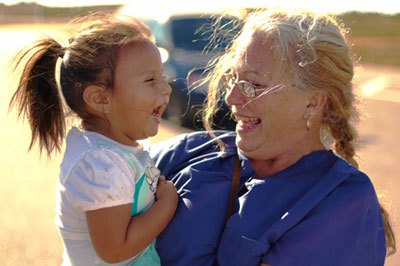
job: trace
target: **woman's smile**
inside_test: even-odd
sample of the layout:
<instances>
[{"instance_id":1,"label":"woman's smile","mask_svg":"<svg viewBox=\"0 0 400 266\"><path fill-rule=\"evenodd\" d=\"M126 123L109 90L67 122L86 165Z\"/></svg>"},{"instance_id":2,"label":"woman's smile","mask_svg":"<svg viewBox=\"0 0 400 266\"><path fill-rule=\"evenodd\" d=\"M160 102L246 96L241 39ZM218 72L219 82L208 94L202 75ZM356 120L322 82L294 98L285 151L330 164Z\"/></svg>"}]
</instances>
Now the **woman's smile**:
<instances>
[{"instance_id":1,"label":"woman's smile","mask_svg":"<svg viewBox=\"0 0 400 266\"><path fill-rule=\"evenodd\" d=\"M236 116L237 124L236 131L239 133L247 133L252 131L256 128L258 127L258 126L261 122L261 120L257 118L251 117L240 116Z\"/></svg>"}]
</instances>

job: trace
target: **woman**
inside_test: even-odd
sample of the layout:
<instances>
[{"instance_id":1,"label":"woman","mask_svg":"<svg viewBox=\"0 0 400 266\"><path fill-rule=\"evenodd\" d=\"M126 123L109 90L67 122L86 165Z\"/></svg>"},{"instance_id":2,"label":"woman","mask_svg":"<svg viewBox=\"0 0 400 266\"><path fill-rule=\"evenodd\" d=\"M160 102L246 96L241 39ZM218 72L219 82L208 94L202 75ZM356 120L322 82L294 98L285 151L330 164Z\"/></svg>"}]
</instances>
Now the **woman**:
<instances>
[{"instance_id":1,"label":"woman","mask_svg":"<svg viewBox=\"0 0 400 266\"><path fill-rule=\"evenodd\" d=\"M382 218L381 211L372 183L366 175L357 169L354 147L356 132L351 123L356 116L352 87L353 67L348 46L344 38L345 32L333 18L304 11L273 11L253 12L246 18L244 26L225 55L218 59L209 77L210 85L205 121L210 130L211 118L216 109L222 81L225 85L225 99L237 121L236 132L201 132L180 136L153 148L153 155L161 172L176 184L180 197L178 208L173 220L158 240L158 249L163 265L289 265L383 265L387 251L395 252L394 238L386 217ZM236 153L241 161L240 190L236 198L235 212L227 219L230 188Z\"/></svg>"}]
</instances>

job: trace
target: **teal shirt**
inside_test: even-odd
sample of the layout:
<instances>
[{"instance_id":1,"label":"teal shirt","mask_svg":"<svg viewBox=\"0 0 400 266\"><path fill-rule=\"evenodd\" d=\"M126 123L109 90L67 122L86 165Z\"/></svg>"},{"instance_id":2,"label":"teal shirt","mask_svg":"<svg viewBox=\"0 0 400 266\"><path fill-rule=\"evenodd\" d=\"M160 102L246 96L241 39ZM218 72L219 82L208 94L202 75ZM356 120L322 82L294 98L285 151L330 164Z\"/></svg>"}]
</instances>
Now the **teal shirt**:
<instances>
[{"instance_id":1,"label":"teal shirt","mask_svg":"<svg viewBox=\"0 0 400 266\"><path fill-rule=\"evenodd\" d=\"M134 198L131 213L133 217L145 212L154 203L157 184L160 172L155 166L147 151L137 152L136 150L132 151L131 149L124 149L112 142L102 139L99 143L99 147L111 149L117 151L119 155L123 158L136 174L135 181L136 179ZM155 244L156 240L154 240L145 251L140 254L137 259L128 265L141 266L157 266L161 264L158 254L155 248Z\"/></svg>"},{"instance_id":2,"label":"teal shirt","mask_svg":"<svg viewBox=\"0 0 400 266\"><path fill-rule=\"evenodd\" d=\"M56 223L65 246L63 257L65 265L109 265L99 258L93 247L87 226L85 212L98 209L128 204L132 204L132 217L144 212L154 203L155 199L157 184L160 172L154 165L147 150L142 145L134 146L123 145L98 133L82 130L74 126L68 133L65 153L60 168L60 177L57 186L57 192ZM113 265L160 265L158 253L154 250L154 242L137 255L133 254L130 259Z\"/></svg>"}]
</instances>

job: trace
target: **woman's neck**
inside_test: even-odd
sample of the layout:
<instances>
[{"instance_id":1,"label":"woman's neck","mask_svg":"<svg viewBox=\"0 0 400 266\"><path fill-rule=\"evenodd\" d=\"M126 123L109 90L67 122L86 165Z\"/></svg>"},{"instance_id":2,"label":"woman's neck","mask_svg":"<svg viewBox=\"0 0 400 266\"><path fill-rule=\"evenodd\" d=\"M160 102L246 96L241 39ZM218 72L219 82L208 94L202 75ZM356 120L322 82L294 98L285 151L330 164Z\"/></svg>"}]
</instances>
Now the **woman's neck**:
<instances>
[{"instance_id":1,"label":"woman's neck","mask_svg":"<svg viewBox=\"0 0 400 266\"><path fill-rule=\"evenodd\" d=\"M319 150L326 150L322 143L318 142L320 143L316 145L307 149L290 151L285 153L280 154L272 158L266 159L264 160L250 159L252 165L255 172L255 178L263 178L272 176L280 172L294 164L299 160L306 155Z\"/></svg>"}]
</instances>

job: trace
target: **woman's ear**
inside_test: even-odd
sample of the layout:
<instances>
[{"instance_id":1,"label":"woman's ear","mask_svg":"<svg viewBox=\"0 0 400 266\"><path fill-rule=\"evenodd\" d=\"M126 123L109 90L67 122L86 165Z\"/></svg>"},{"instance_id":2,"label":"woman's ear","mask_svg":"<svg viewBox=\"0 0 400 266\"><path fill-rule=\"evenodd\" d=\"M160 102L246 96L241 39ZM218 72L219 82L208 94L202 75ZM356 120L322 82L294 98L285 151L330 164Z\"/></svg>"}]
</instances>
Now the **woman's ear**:
<instances>
[{"instance_id":1,"label":"woman's ear","mask_svg":"<svg viewBox=\"0 0 400 266\"><path fill-rule=\"evenodd\" d=\"M84 101L89 108L97 112L104 113L108 113L110 110L110 106L111 104L109 99L107 96L106 90L104 87L92 85L86 88L83 94L83 97Z\"/></svg>"},{"instance_id":2,"label":"woman's ear","mask_svg":"<svg viewBox=\"0 0 400 266\"><path fill-rule=\"evenodd\" d=\"M325 105L327 100L327 96L323 94L319 93L311 93L308 99L304 116L305 119L311 118L322 110Z\"/></svg>"}]
</instances>

